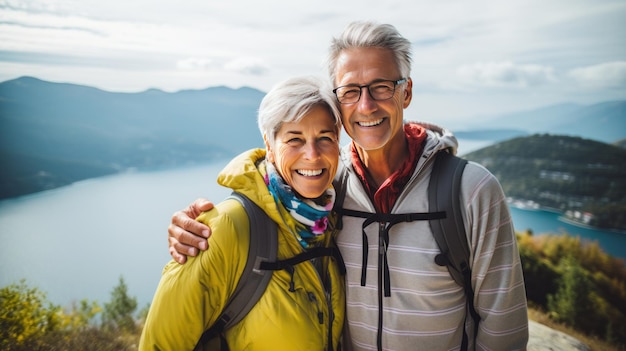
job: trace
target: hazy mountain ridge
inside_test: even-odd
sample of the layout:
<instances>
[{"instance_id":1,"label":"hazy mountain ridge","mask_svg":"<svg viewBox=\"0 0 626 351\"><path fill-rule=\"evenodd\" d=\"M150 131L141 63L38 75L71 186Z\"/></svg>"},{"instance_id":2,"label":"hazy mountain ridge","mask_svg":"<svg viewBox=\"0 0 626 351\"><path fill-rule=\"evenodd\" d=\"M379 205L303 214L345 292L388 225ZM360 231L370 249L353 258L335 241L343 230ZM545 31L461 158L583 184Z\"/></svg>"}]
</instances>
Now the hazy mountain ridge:
<instances>
[{"instance_id":1,"label":"hazy mountain ridge","mask_svg":"<svg viewBox=\"0 0 626 351\"><path fill-rule=\"evenodd\" d=\"M63 83L52 83L28 77L0 83L0 155L3 166L0 175L0 199L62 186L82 179L109 174L130 169L147 169L178 166L193 163L206 163L216 159L229 158L246 149L263 145L256 123L256 113L264 92L248 88L234 89L222 87L168 93L153 89L138 93L116 93L103 91L95 88Z\"/></svg>"},{"instance_id":2,"label":"hazy mountain ridge","mask_svg":"<svg viewBox=\"0 0 626 351\"><path fill-rule=\"evenodd\" d=\"M626 137L626 101L609 101L590 105L562 104L531 110L486 117L476 117L476 120L482 120L480 130L473 129L454 131L458 138L466 134L482 133L491 132L489 140L499 141L514 137L542 133L573 136L578 136L608 143L614 143Z\"/></svg>"},{"instance_id":3,"label":"hazy mountain ridge","mask_svg":"<svg viewBox=\"0 0 626 351\"><path fill-rule=\"evenodd\" d=\"M134 169L149 169L180 166L192 163L206 163L216 159L229 158L246 149L263 146L256 122L256 116L259 104L265 93L251 88L232 89L225 87L216 87L199 90L186 90L170 93L155 89L137 93L117 93L74 84L46 82L32 77L24 77L0 83L0 160L2 164L0 175L0 198L12 197L66 185L79 180ZM626 137L626 100L587 106L568 104L494 118L488 124L482 123L471 130L454 131L458 138L498 142L539 131L566 133L580 124L580 136L610 142ZM556 125L576 125L559 130Z\"/></svg>"}]
</instances>

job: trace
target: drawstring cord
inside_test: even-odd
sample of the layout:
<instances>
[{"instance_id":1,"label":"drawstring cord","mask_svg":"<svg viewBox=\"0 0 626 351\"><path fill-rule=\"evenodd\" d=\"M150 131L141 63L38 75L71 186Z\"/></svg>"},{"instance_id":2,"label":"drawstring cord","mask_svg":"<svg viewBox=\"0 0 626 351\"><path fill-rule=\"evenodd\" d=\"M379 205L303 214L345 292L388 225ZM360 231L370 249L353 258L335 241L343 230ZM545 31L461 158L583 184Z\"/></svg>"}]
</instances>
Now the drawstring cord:
<instances>
[{"instance_id":1,"label":"drawstring cord","mask_svg":"<svg viewBox=\"0 0 626 351\"><path fill-rule=\"evenodd\" d=\"M375 222L380 223L379 232L379 274L383 284L385 297L390 297L390 278L387 254L387 250L389 243L389 230L396 224L403 222L410 222L420 220L427 220L442 219L446 217L446 211L421 213L407 213L397 214L373 213L347 209L341 209L337 211L340 216L347 216L363 218L366 220L362 223L362 238L363 242L362 249L362 261L361 286L366 286L366 280L369 246L368 240L365 228Z\"/></svg>"}]
</instances>

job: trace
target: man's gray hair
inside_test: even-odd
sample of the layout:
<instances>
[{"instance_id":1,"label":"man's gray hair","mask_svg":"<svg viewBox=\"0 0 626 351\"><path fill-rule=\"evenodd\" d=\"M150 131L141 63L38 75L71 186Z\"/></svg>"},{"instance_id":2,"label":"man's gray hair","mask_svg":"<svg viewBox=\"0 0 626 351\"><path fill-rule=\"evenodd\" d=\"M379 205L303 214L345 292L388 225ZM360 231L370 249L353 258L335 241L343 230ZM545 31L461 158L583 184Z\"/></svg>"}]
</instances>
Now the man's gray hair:
<instances>
[{"instance_id":1,"label":"man's gray hair","mask_svg":"<svg viewBox=\"0 0 626 351\"><path fill-rule=\"evenodd\" d=\"M350 23L339 37L332 39L327 60L327 68L332 84L336 84L336 67L338 57L343 50L355 48L379 48L388 49L392 51L402 78L410 77L412 56L411 47L411 42L402 36L393 25L387 24L379 24L375 22L367 21L358 21Z\"/></svg>"},{"instance_id":2,"label":"man's gray hair","mask_svg":"<svg viewBox=\"0 0 626 351\"><path fill-rule=\"evenodd\" d=\"M327 109L334 119L338 134L341 129L341 122L340 113L337 106L337 101L327 80L311 76L291 78L277 84L269 91L263 99L260 105L258 115L258 125L262 134L267 136L268 142L273 145L276 134L280 129L283 123L299 122L314 106L321 106Z\"/></svg>"}]
</instances>

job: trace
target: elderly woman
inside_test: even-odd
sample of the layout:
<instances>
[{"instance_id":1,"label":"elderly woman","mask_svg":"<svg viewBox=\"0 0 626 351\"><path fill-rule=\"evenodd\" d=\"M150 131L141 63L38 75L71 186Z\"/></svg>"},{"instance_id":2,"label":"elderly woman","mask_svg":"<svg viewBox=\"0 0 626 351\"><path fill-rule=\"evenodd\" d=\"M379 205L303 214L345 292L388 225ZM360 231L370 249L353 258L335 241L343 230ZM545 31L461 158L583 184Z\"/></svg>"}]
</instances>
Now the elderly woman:
<instances>
[{"instance_id":1,"label":"elderly woman","mask_svg":"<svg viewBox=\"0 0 626 351\"><path fill-rule=\"evenodd\" d=\"M333 240L328 219L335 197L332 181L338 167L340 119L331 90L321 80L305 77L287 80L274 87L264 98L259 109L258 124L267 148L250 150L232 160L218 176L218 182L251 199L277 224L278 246L277 259L284 260L316 247L332 247ZM208 240L211 248L190 259L185 266L172 261L166 265L147 317L139 346L139 350L193 350L205 330L214 323L233 292L246 262L250 235L244 207L238 201L227 199L212 210L201 214L197 219L213 228L213 233ZM339 260L331 256L304 261L291 269L275 271L264 293L243 320L221 334L230 350L337 350L344 319L345 295Z\"/></svg>"}]
</instances>

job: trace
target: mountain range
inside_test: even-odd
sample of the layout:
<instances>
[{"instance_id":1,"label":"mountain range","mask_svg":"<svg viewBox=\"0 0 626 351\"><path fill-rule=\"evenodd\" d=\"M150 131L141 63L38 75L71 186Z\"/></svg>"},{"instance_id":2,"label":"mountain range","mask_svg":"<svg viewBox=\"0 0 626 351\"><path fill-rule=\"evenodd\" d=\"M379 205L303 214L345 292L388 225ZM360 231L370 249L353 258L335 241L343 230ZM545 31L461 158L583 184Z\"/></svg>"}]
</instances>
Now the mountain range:
<instances>
[{"instance_id":1,"label":"mountain range","mask_svg":"<svg viewBox=\"0 0 626 351\"><path fill-rule=\"evenodd\" d=\"M174 167L229 158L247 149L263 145L256 121L257 109L265 93L251 88L212 87L200 90L186 90L170 93L153 89L137 93L116 93L80 85L50 82L31 77L22 77L0 83L0 199L18 196L61 186L83 179L137 169L141 170ZM459 139L476 139L496 142L534 133L568 134L605 142L615 142L626 137L626 101L613 101L588 106L569 104L552 106L547 108L493 117L469 130L454 131Z\"/></svg>"},{"instance_id":2,"label":"mountain range","mask_svg":"<svg viewBox=\"0 0 626 351\"><path fill-rule=\"evenodd\" d=\"M576 136L608 143L614 143L626 138L626 101L608 101L589 105L580 105L571 103L554 105L543 108L506 114L502 114L479 119L483 128L487 125L493 126L493 132L506 132L511 137L518 136L522 133L531 134L545 134ZM458 138L465 138L465 131L454 131ZM469 133L471 139L481 134ZM488 129L482 133L489 133Z\"/></svg>"},{"instance_id":3,"label":"mountain range","mask_svg":"<svg viewBox=\"0 0 626 351\"><path fill-rule=\"evenodd\" d=\"M29 77L24 77L0 83L0 158L2 165L0 176L0 198L12 197L69 184L82 179L135 169L150 169L179 166L231 157L248 148L262 146L262 140L256 124L256 113L264 92L248 88L232 89L224 87L215 87L202 90L190 90L168 93L157 90L149 90L139 93L115 93L84 86L48 82Z\"/></svg>"}]
</instances>

